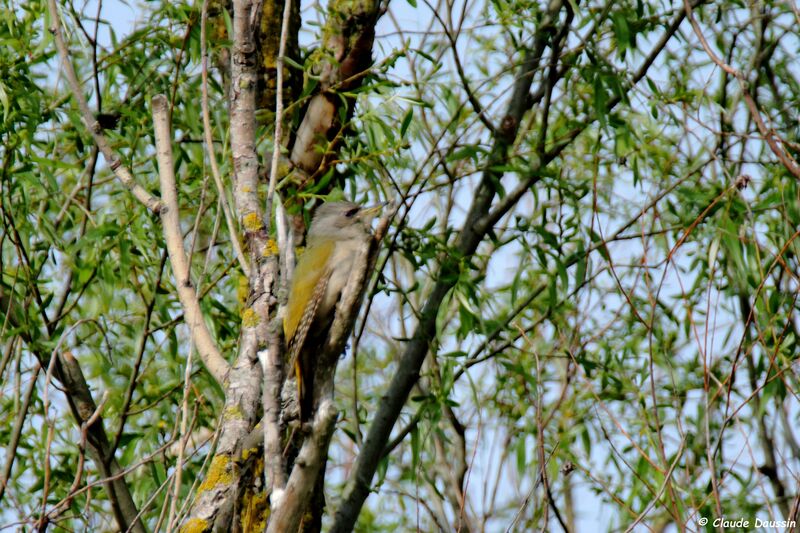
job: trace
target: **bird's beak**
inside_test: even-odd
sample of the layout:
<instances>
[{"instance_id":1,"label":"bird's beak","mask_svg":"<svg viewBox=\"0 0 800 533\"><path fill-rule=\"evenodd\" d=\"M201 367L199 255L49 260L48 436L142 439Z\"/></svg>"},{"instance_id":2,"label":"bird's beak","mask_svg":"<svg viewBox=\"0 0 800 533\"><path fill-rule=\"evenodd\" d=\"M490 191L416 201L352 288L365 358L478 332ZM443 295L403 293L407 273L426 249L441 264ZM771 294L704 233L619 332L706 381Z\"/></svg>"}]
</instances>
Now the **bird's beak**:
<instances>
[{"instance_id":1,"label":"bird's beak","mask_svg":"<svg viewBox=\"0 0 800 533\"><path fill-rule=\"evenodd\" d=\"M357 215L360 219L368 221L372 219L379 214L383 207L387 205L388 202L382 202L382 203L367 207L360 210Z\"/></svg>"}]
</instances>

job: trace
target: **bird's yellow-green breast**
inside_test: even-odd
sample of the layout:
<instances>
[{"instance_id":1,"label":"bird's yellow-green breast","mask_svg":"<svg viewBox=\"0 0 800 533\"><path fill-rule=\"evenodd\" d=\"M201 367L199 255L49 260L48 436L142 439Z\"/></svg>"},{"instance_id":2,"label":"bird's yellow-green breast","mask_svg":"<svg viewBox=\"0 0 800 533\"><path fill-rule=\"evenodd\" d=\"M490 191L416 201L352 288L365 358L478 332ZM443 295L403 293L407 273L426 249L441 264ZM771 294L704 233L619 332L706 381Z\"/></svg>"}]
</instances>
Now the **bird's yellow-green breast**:
<instances>
[{"instance_id":1,"label":"bird's yellow-green breast","mask_svg":"<svg viewBox=\"0 0 800 533\"><path fill-rule=\"evenodd\" d=\"M286 312L283 321L284 333L287 343L292 339L303 316L305 310L321 277L326 271L336 243L332 240L315 243L308 247L300 256L293 277Z\"/></svg>"}]
</instances>

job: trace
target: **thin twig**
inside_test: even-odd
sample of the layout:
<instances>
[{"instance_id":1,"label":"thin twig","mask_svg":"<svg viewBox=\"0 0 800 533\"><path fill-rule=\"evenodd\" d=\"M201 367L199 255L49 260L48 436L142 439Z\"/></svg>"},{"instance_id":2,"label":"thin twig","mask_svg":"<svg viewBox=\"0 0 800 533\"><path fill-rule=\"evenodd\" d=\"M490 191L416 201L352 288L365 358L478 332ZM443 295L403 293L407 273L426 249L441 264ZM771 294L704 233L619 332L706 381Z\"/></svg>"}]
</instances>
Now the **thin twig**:
<instances>
[{"instance_id":1,"label":"thin twig","mask_svg":"<svg viewBox=\"0 0 800 533\"><path fill-rule=\"evenodd\" d=\"M83 120L109 167L123 184L134 196L139 201L154 213L158 213L162 207L162 202L137 183L129 169L122 162L119 156L115 153L103 132L102 128L94 116L83 93L81 86L69 57L68 49L62 34L62 23L55 0L48 0L48 5L51 22L49 30L53 35L62 64L73 95L79 107Z\"/></svg>"},{"instance_id":2,"label":"thin twig","mask_svg":"<svg viewBox=\"0 0 800 533\"><path fill-rule=\"evenodd\" d=\"M178 457L176 463L173 489L168 518L166 522L167 526L167 531L171 532L175 526L175 516L180 495L184 454L186 441L189 436L187 433L189 393L190 389L192 362L194 351L193 346L190 346L185 365L184 376L184 384L181 408L180 431L178 437L179 446L178 453Z\"/></svg>"},{"instance_id":3,"label":"thin twig","mask_svg":"<svg viewBox=\"0 0 800 533\"><path fill-rule=\"evenodd\" d=\"M119 447L126 423L130 414L129 410L138 378L140 369L148 339L153 333L150 327L151 321L156 299L161 282L167 257L167 251L163 250L157 277L153 286L152 295L145 308L145 315L142 329L142 333L137 346L137 352L120 411L120 419L117 431L112 445L110 449L113 455Z\"/></svg>"},{"instance_id":4,"label":"thin twig","mask_svg":"<svg viewBox=\"0 0 800 533\"><path fill-rule=\"evenodd\" d=\"M763 139L782 164L795 178L800 179L800 166L794 158L779 145L778 140L784 146L785 142L773 131L767 128L764 122L753 96L749 93L747 80L742 72L728 64L718 57L708 43L693 15L693 9L689 0L684 0L684 8L688 19L701 45L713 63L738 81L747 107Z\"/></svg>"},{"instance_id":5,"label":"thin twig","mask_svg":"<svg viewBox=\"0 0 800 533\"><path fill-rule=\"evenodd\" d=\"M33 370L33 374L31 378L30 384L17 411L17 416L6 447L5 463L3 467L3 471L0 475L0 501L1 503L11 475L12 468L16 455L22 428L24 424L35 388L36 382L41 369L41 365L37 364Z\"/></svg>"},{"instance_id":6,"label":"thin twig","mask_svg":"<svg viewBox=\"0 0 800 533\"><path fill-rule=\"evenodd\" d=\"M273 145L269 183L266 204L267 207L265 215L267 223L267 229L269 230L272 213L272 205L277 183L281 147L283 112L283 83L284 59L286 51L286 45L288 37L288 28L291 11L291 0L285 0L282 18L278 57L276 63L276 94L275 117Z\"/></svg>"}]
</instances>

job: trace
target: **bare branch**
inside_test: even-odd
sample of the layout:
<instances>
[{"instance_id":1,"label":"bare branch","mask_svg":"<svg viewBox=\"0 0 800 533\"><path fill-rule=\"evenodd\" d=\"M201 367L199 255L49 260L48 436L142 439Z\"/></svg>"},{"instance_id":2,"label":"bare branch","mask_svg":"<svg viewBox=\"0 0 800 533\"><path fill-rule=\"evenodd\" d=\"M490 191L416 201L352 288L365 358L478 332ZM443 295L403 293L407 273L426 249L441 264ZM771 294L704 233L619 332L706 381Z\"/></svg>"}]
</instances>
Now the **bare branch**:
<instances>
[{"instance_id":1,"label":"bare branch","mask_svg":"<svg viewBox=\"0 0 800 533\"><path fill-rule=\"evenodd\" d=\"M233 37L231 61L230 112L230 128L231 146L234 168L234 198L239 216L248 240L257 239L259 243L251 243L251 257L260 257L263 246L258 235L263 229L262 211L258 197L258 158L255 146L255 136L256 122L255 117L256 101L255 92L257 83L255 42L251 18L251 14L254 8L252 0L234 0L233 5ZM256 269L257 265L251 263L251 269Z\"/></svg>"},{"instance_id":2,"label":"bare branch","mask_svg":"<svg viewBox=\"0 0 800 533\"><path fill-rule=\"evenodd\" d=\"M2 473L0 473L0 501L1 503L10 478L12 467L14 463L21 433L36 386L36 381L41 370L41 366L37 364L34 369L29 386L18 409L17 415L6 448L5 462Z\"/></svg>"},{"instance_id":3,"label":"bare branch","mask_svg":"<svg viewBox=\"0 0 800 533\"><path fill-rule=\"evenodd\" d=\"M284 489L286 484L286 463L281 443L281 392L284 378L281 341L278 327L270 334L269 347L259 352L264 377L262 402L264 411L263 426L265 469L269 474L267 492L275 495ZM281 262L281 271L284 282L291 279L295 262L293 233L290 227L287 215L280 198L276 193L275 211L276 215L276 233Z\"/></svg>"},{"instance_id":4,"label":"bare branch","mask_svg":"<svg viewBox=\"0 0 800 533\"><path fill-rule=\"evenodd\" d=\"M267 228L269 230L272 213L272 206L276 190L281 152L281 140L283 136L283 90L284 60L288 35L288 28L292 5L291 0L284 0L284 7L281 26L279 49L276 65L276 94L273 148L269 181L269 186L266 200L267 210L266 208Z\"/></svg>"},{"instance_id":5,"label":"bare branch","mask_svg":"<svg viewBox=\"0 0 800 533\"><path fill-rule=\"evenodd\" d=\"M250 253L249 295L246 308L242 310L242 320L236 360L231 367L224 387L225 406L219 428L219 441L205 481L199 486L183 527L203 527L209 530L230 528L231 520L245 512L239 505L243 497L259 495L263 492L253 481L253 469L248 458L258 450L242 448L258 420L257 415L261 402L262 369L259 363L259 355L279 357L279 352L270 353L273 348L269 334L270 307L274 300L272 287L277 276L277 262L272 251L274 246L265 230L258 192L258 159L255 142L255 95L257 80L257 57L254 34L261 12L252 0L234 0L230 92L230 132L234 169L234 200ZM270 352L263 350L266 345Z\"/></svg>"},{"instance_id":6,"label":"bare branch","mask_svg":"<svg viewBox=\"0 0 800 533\"><path fill-rule=\"evenodd\" d=\"M311 175L325 168L325 158L336 146L325 146L329 142L333 145L338 141L340 108L344 104L333 91L348 91L359 85L363 79L362 73L367 72L372 61L371 55L375 32L375 23L381 12L379 0L367 0L363 2L342 2L329 6L329 13L323 31L324 38L322 46L333 58L320 60L315 69L319 76L319 92L313 96L298 128L290 159L296 167ZM347 101L347 116L353 110L352 101Z\"/></svg>"},{"instance_id":7,"label":"bare branch","mask_svg":"<svg viewBox=\"0 0 800 533\"><path fill-rule=\"evenodd\" d=\"M75 418L86 431L90 454L97 466L106 487L118 525L124 530L129 529L137 533L145 533L145 529L123 476L124 472L115 458L109 455L110 446L101 417L92 417L98 410L78 362L70 352L65 352L57 356L56 377L63 383L70 408ZM95 422L83 424L93 418Z\"/></svg>"},{"instance_id":8,"label":"bare branch","mask_svg":"<svg viewBox=\"0 0 800 533\"><path fill-rule=\"evenodd\" d=\"M208 0L204 0L202 8L201 25L202 88L202 111L204 136L213 178L217 189L231 242L243 272L249 279L250 273L250 265L244 254L228 201L215 156L208 101L208 58L206 32L206 26L208 15Z\"/></svg>"},{"instance_id":9,"label":"bare branch","mask_svg":"<svg viewBox=\"0 0 800 533\"><path fill-rule=\"evenodd\" d=\"M338 413L331 401L326 399L317 411L314 418L311 435L306 439L296 459L295 464L285 490L273 503L267 533L277 533L297 531L304 510L308 504L314 489L321 466L324 462L333 432Z\"/></svg>"},{"instance_id":10,"label":"bare branch","mask_svg":"<svg viewBox=\"0 0 800 533\"><path fill-rule=\"evenodd\" d=\"M162 196L164 207L160 211L167 248L178 294L193 341L204 364L216 381L221 384L225 381L230 367L219 351L205 323L196 293L191 281L189 264L183 245L183 239L181 235L176 183L174 175L168 107L168 103L165 95L155 95L152 100L152 109L155 131L156 147Z\"/></svg>"}]
</instances>

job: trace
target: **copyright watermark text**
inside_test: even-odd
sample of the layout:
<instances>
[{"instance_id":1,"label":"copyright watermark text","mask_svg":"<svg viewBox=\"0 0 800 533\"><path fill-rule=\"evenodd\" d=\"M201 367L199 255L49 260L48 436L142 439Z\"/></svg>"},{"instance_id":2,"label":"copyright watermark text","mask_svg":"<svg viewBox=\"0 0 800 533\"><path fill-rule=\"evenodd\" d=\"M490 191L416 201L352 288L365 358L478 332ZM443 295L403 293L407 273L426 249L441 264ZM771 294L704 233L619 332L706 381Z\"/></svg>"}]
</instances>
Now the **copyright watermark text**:
<instances>
[{"instance_id":1,"label":"copyright watermark text","mask_svg":"<svg viewBox=\"0 0 800 533\"><path fill-rule=\"evenodd\" d=\"M773 530L792 529L796 528L796 520L767 520L758 518L750 519L743 518L731 519L723 517L718 517L711 520L705 516L698 519L698 525L705 527L710 521L713 528L734 529L768 529Z\"/></svg>"}]
</instances>

